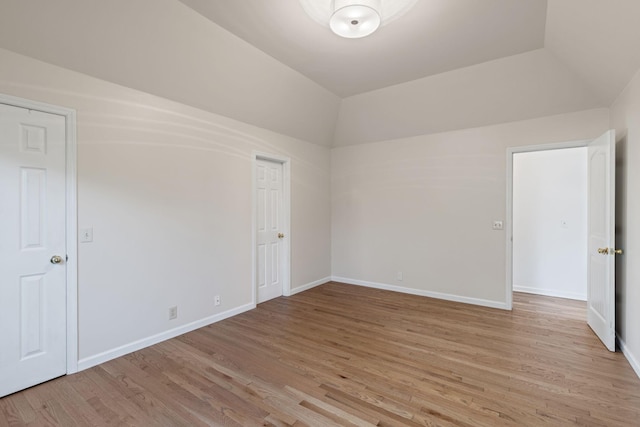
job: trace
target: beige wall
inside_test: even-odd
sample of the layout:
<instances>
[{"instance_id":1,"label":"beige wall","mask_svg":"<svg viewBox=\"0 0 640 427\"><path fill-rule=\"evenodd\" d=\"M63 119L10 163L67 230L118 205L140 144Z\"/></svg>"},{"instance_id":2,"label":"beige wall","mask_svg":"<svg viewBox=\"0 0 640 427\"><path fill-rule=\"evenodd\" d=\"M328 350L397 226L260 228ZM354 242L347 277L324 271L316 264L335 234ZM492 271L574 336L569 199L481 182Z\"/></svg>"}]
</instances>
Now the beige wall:
<instances>
[{"instance_id":1,"label":"beige wall","mask_svg":"<svg viewBox=\"0 0 640 427\"><path fill-rule=\"evenodd\" d=\"M616 316L616 329L626 355L640 376L640 307L640 224L638 220L640 215L640 74L639 72L611 107L611 125L616 130L617 144L616 204L616 247L624 249L625 254L616 258Z\"/></svg>"},{"instance_id":2,"label":"beige wall","mask_svg":"<svg viewBox=\"0 0 640 427\"><path fill-rule=\"evenodd\" d=\"M189 323L214 319L216 315L249 308L252 301L251 213L252 205L252 154L253 150L291 157L292 287L300 287L330 276L330 149L251 126L173 102L50 65L0 49L0 93L77 109L78 155L78 226L94 228L94 242L79 244L79 350L82 367L115 356ZM168 322L168 307L178 305L179 318ZM222 305L214 308L213 295L221 295Z\"/></svg>"},{"instance_id":3,"label":"beige wall","mask_svg":"<svg viewBox=\"0 0 640 427\"><path fill-rule=\"evenodd\" d=\"M609 127L608 109L596 109L586 111L480 128L332 149L332 276L345 281L398 289L404 291L502 307L506 302L505 265L505 232L491 230L492 220L505 220L506 200L506 148L511 147L596 138ZM397 280L397 271L403 271L403 281Z\"/></svg>"}]
</instances>

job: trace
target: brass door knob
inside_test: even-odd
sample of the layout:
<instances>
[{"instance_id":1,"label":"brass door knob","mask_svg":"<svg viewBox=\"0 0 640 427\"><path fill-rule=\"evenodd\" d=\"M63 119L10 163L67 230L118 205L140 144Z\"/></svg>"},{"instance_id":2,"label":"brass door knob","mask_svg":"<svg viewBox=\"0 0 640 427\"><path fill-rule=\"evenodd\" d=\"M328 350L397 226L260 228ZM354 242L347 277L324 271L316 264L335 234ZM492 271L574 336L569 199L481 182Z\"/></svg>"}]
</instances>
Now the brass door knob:
<instances>
[{"instance_id":1,"label":"brass door knob","mask_svg":"<svg viewBox=\"0 0 640 427\"><path fill-rule=\"evenodd\" d=\"M283 237L284 239L284 234L282 233L278 233L278 238L282 239Z\"/></svg>"},{"instance_id":2,"label":"brass door knob","mask_svg":"<svg viewBox=\"0 0 640 427\"><path fill-rule=\"evenodd\" d=\"M54 264L58 264L62 263L63 260L61 256L57 255L54 255L50 260L51 263Z\"/></svg>"},{"instance_id":3,"label":"brass door knob","mask_svg":"<svg viewBox=\"0 0 640 427\"><path fill-rule=\"evenodd\" d=\"M615 255L622 255L624 253L622 249L617 249L613 250L613 252Z\"/></svg>"},{"instance_id":4,"label":"brass door knob","mask_svg":"<svg viewBox=\"0 0 640 427\"><path fill-rule=\"evenodd\" d=\"M597 252L600 254L605 254L603 255L609 254L609 248L598 248Z\"/></svg>"}]
</instances>

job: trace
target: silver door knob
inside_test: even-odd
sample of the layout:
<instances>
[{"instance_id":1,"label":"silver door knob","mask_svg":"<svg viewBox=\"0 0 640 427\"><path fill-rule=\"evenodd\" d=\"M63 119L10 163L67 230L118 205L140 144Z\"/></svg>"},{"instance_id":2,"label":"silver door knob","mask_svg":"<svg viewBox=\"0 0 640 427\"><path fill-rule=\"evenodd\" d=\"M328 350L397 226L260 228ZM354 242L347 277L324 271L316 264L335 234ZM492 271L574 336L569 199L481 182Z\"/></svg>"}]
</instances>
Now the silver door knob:
<instances>
[{"instance_id":1,"label":"silver door knob","mask_svg":"<svg viewBox=\"0 0 640 427\"><path fill-rule=\"evenodd\" d=\"M58 264L62 263L63 260L61 256L57 255L54 255L50 260L51 263L54 264Z\"/></svg>"}]
</instances>

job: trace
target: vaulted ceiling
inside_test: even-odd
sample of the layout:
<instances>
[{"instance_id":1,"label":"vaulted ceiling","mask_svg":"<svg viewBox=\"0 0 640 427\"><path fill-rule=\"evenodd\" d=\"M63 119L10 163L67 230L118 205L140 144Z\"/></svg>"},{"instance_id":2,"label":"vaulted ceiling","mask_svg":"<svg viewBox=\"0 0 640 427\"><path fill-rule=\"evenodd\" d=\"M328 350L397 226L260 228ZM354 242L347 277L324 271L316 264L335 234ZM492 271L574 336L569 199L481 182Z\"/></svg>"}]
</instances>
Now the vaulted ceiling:
<instances>
[{"instance_id":1,"label":"vaulted ceiling","mask_svg":"<svg viewBox=\"0 0 640 427\"><path fill-rule=\"evenodd\" d=\"M419 0L409 12L380 29L369 37L355 40L341 38L332 33L327 26L321 26L306 14L298 0L280 1L248 0L230 2L226 0L180 0L212 21L340 96L345 97L436 74L544 47L546 12L546 0Z\"/></svg>"},{"instance_id":2,"label":"vaulted ceiling","mask_svg":"<svg viewBox=\"0 0 640 427\"><path fill-rule=\"evenodd\" d=\"M308 17L297 0L109 0L0 0L0 47L82 73L170 99L327 147L356 144L473 127L609 106L640 67L640 0L418 0L414 9L364 39L341 39Z\"/></svg>"},{"instance_id":3,"label":"vaulted ceiling","mask_svg":"<svg viewBox=\"0 0 640 427\"><path fill-rule=\"evenodd\" d=\"M343 98L402 83L542 48L546 48L589 84L592 90L606 103L611 103L640 65L640 27L636 24L640 15L640 2L633 0L481 0L420 0L409 12L366 38L355 40L340 38L311 19L297 0L266 2L262 0L246 0L231 2L224 0L179 0L222 27Z\"/></svg>"}]
</instances>

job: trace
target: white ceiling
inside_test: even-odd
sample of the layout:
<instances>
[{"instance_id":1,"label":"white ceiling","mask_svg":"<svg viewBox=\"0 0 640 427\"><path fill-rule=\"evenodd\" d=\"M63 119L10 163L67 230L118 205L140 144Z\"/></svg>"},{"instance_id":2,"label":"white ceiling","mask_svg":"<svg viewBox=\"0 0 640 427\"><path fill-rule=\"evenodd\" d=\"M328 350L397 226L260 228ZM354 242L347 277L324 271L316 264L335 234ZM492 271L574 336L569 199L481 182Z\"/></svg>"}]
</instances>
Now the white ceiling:
<instances>
[{"instance_id":1,"label":"white ceiling","mask_svg":"<svg viewBox=\"0 0 640 427\"><path fill-rule=\"evenodd\" d=\"M610 106L640 67L640 0L549 0L545 38L545 48L555 55L558 60L568 66L600 99L604 106Z\"/></svg>"},{"instance_id":2,"label":"white ceiling","mask_svg":"<svg viewBox=\"0 0 640 427\"><path fill-rule=\"evenodd\" d=\"M200 14L341 97L345 97L537 49L544 47L547 0L421 0L405 15L380 28L375 34L362 39L343 39L333 34L328 27L321 26L306 14L298 0L276 1L254 0L231 1L227 0L179 0Z\"/></svg>"}]
</instances>

